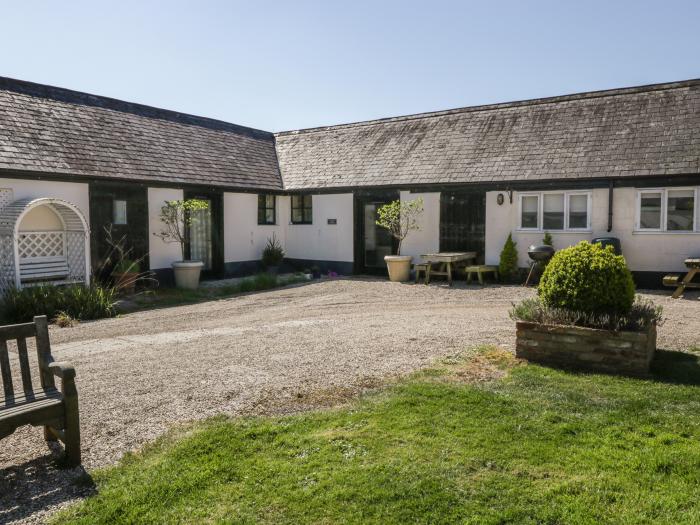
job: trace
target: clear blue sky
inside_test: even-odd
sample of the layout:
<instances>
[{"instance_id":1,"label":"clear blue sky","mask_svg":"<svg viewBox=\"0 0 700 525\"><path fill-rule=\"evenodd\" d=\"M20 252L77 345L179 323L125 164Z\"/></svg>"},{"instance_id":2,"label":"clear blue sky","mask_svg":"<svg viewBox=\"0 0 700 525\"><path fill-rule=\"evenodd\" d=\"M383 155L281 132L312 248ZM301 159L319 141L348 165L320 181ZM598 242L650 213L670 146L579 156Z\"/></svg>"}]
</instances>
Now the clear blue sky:
<instances>
[{"instance_id":1,"label":"clear blue sky","mask_svg":"<svg viewBox=\"0 0 700 525\"><path fill-rule=\"evenodd\" d=\"M272 131L301 128L472 105L700 77L700 4L699 0L605 1L376 1L152 1L7 1L0 8L0 75L35 81L215 118Z\"/></svg>"}]
</instances>

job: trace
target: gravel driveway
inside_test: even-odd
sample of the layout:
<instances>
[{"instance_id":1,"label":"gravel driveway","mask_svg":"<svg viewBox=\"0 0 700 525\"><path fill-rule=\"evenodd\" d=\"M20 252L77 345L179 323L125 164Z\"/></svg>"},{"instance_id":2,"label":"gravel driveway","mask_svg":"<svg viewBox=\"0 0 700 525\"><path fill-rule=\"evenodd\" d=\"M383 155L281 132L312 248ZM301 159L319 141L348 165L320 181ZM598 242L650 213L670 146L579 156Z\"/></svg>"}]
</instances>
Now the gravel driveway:
<instances>
[{"instance_id":1,"label":"gravel driveway","mask_svg":"<svg viewBox=\"0 0 700 525\"><path fill-rule=\"evenodd\" d=\"M507 314L510 304L535 292L521 287L486 287L401 285L380 280L358 278L319 282L205 303L147 311L64 329L52 328L51 337L55 357L75 364L80 398L84 468L89 470L116 462L124 453L154 439L175 423L203 418L221 413L240 414L287 410L291 400L312 398L320 392L353 391L392 375L405 374L441 357L484 343L514 348L514 328ZM40 429L24 428L0 442L0 521L41 521L47 513L90 491L90 483L71 483L85 473L81 469L55 470ZM664 305L668 322L660 329L659 348L682 350L700 343L700 302L696 298L673 301L665 294L654 294L653 299Z\"/></svg>"}]
</instances>

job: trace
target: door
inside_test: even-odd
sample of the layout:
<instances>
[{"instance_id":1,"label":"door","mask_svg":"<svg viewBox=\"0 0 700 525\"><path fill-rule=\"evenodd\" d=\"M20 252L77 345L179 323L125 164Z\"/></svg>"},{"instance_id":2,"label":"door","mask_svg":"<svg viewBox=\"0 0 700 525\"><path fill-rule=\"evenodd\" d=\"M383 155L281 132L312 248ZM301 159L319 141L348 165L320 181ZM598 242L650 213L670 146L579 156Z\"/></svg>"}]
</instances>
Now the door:
<instances>
[{"instance_id":1,"label":"door","mask_svg":"<svg viewBox=\"0 0 700 525\"><path fill-rule=\"evenodd\" d=\"M485 248L485 191L464 191L460 192L441 192L440 229L440 251L472 251L477 252L477 262L483 263Z\"/></svg>"},{"instance_id":2,"label":"door","mask_svg":"<svg viewBox=\"0 0 700 525\"><path fill-rule=\"evenodd\" d=\"M208 204L206 209L191 212L191 222L187 228L186 235L188 243L186 257L192 260L198 260L203 262L202 274L204 278L213 278L220 277L223 273L223 248L222 244L223 234L222 213L222 194L203 192L185 192L185 198L202 200Z\"/></svg>"},{"instance_id":3,"label":"door","mask_svg":"<svg viewBox=\"0 0 700 525\"><path fill-rule=\"evenodd\" d=\"M396 253L397 243L387 229L379 227L376 223L378 216L377 211L381 206L398 198L398 194L385 195L357 197L356 204L356 217L358 217L356 228L355 273L386 274L386 264L384 260L384 256Z\"/></svg>"}]
</instances>

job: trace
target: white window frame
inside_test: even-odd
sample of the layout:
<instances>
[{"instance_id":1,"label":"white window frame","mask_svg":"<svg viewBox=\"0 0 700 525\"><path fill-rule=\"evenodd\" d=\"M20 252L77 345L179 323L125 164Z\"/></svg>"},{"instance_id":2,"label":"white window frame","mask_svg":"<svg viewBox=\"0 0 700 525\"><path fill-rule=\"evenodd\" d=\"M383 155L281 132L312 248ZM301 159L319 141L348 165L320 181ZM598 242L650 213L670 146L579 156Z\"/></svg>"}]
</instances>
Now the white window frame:
<instances>
[{"instance_id":1,"label":"white window frame","mask_svg":"<svg viewBox=\"0 0 700 525\"><path fill-rule=\"evenodd\" d=\"M684 187L642 188L637 188L636 197L635 224L635 233L645 233L684 234L699 233L700 223L698 205L698 198L700 194L700 187ZM668 191L693 191L694 204L693 215L693 224L691 230L667 230L668 226L667 222L668 216ZM661 194L661 215L660 228L641 228L641 200L643 194L654 193Z\"/></svg>"},{"instance_id":2,"label":"white window frame","mask_svg":"<svg viewBox=\"0 0 700 525\"><path fill-rule=\"evenodd\" d=\"M544 232L543 226L544 196L555 194L564 196L564 229L547 229L546 231L552 233L581 232L592 232L592 190L554 191L532 192L520 193L518 201L518 224L517 231L528 232ZM587 223L585 228L573 228L569 227L569 210L570 196L575 196L584 194L587 198ZM537 227L533 228L522 227L522 201L523 197L538 197L538 210Z\"/></svg>"}]
</instances>

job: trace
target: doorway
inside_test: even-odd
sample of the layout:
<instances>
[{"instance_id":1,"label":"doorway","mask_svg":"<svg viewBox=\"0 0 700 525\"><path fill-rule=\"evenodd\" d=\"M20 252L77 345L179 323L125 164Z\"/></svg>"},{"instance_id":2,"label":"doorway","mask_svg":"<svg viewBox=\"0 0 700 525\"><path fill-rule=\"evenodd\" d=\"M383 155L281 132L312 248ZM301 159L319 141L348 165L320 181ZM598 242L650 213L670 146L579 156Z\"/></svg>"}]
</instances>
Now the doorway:
<instances>
[{"instance_id":1,"label":"doorway","mask_svg":"<svg viewBox=\"0 0 700 525\"><path fill-rule=\"evenodd\" d=\"M356 221L355 262L355 273L385 275L387 270L384 256L396 253L397 243L387 229L379 227L376 223L378 216L377 211L381 206L399 198L398 191L380 194L368 195L356 195L355 210Z\"/></svg>"},{"instance_id":2,"label":"doorway","mask_svg":"<svg viewBox=\"0 0 700 525\"><path fill-rule=\"evenodd\" d=\"M482 191L455 191L441 193L440 226L440 252L454 252L473 251L477 253L477 262L483 265L485 250L485 210L486 194Z\"/></svg>"},{"instance_id":3,"label":"doorway","mask_svg":"<svg viewBox=\"0 0 700 525\"><path fill-rule=\"evenodd\" d=\"M192 221L185 232L187 239L186 258L193 260L203 261L202 278L217 278L223 276L224 263L223 258L223 222L222 218L223 198L222 193L208 192L185 191L184 199L196 199L204 201L208 204L207 208L192 212Z\"/></svg>"}]
</instances>

